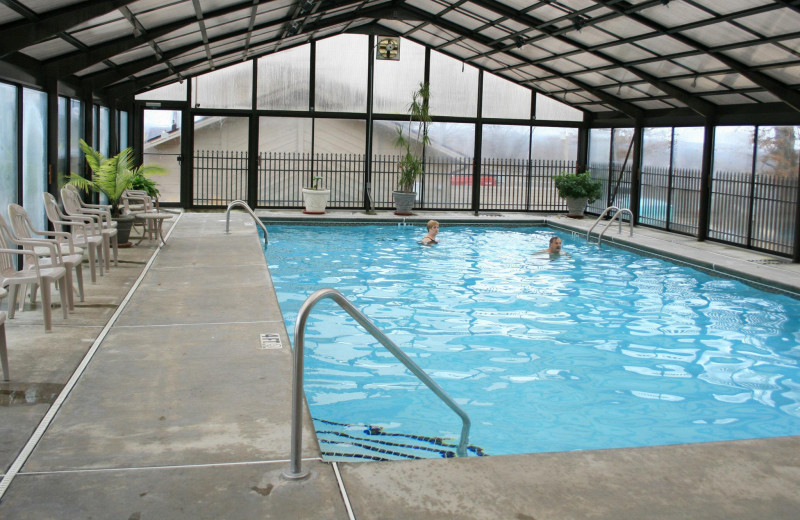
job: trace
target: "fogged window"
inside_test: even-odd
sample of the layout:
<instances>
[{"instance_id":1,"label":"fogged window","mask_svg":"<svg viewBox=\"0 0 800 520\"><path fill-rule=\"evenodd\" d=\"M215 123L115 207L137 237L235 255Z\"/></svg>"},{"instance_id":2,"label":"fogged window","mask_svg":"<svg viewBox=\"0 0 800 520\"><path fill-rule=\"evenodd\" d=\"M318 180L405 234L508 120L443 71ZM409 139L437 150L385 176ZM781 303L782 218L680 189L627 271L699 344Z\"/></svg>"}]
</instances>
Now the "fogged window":
<instances>
[{"instance_id":1,"label":"fogged window","mask_svg":"<svg viewBox=\"0 0 800 520\"><path fill-rule=\"evenodd\" d=\"M257 108L269 110L298 110L307 111L309 107L310 73L310 45L304 45L299 47L280 52L258 59L257 64L258 83Z\"/></svg>"},{"instance_id":2,"label":"fogged window","mask_svg":"<svg viewBox=\"0 0 800 520\"><path fill-rule=\"evenodd\" d=\"M317 42L316 52L315 111L366 112L368 65L368 37L361 35L342 35Z\"/></svg>"},{"instance_id":3,"label":"fogged window","mask_svg":"<svg viewBox=\"0 0 800 520\"><path fill-rule=\"evenodd\" d=\"M27 210L34 225L38 229L46 229L44 208L42 193L46 191L47 161L46 153L47 147L47 136L46 132L47 122L47 93L25 88L23 92L23 121L22 163L23 171L23 205Z\"/></svg>"},{"instance_id":4,"label":"fogged window","mask_svg":"<svg viewBox=\"0 0 800 520\"><path fill-rule=\"evenodd\" d=\"M430 81L430 115L464 117L473 117L477 116L478 70L474 67L436 52L431 52Z\"/></svg>"},{"instance_id":5,"label":"fogged window","mask_svg":"<svg viewBox=\"0 0 800 520\"><path fill-rule=\"evenodd\" d=\"M702 167L702 161L704 142L704 127L679 127L675 129L674 146L672 162L673 169L691 169L699 171Z\"/></svg>"},{"instance_id":6,"label":"fogged window","mask_svg":"<svg viewBox=\"0 0 800 520\"><path fill-rule=\"evenodd\" d=\"M426 157L471 157L474 155L475 133L475 125L470 123L434 123L429 128L429 137L431 142L430 146L426 148Z\"/></svg>"},{"instance_id":7,"label":"fogged window","mask_svg":"<svg viewBox=\"0 0 800 520\"><path fill-rule=\"evenodd\" d=\"M536 112L535 116L537 120L579 121L583 121L583 112L551 98L537 93L536 96Z\"/></svg>"},{"instance_id":8,"label":"fogged window","mask_svg":"<svg viewBox=\"0 0 800 520\"><path fill-rule=\"evenodd\" d=\"M424 69L425 51L423 46L402 38L400 45L400 60L375 60L374 79L374 112L379 113L406 114L411 98L412 92L418 89L420 84L424 79ZM375 59L374 51L371 59Z\"/></svg>"},{"instance_id":9,"label":"fogged window","mask_svg":"<svg viewBox=\"0 0 800 520\"><path fill-rule=\"evenodd\" d=\"M18 203L17 196L18 185L17 172L18 168L17 163L17 87L0 82L0 110L4 116L0 120L0 208L7 208L9 203Z\"/></svg>"},{"instance_id":10,"label":"fogged window","mask_svg":"<svg viewBox=\"0 0 800 520\"><path fill-rule=\"evenodd\" d=\"M187 83L176 82L135 95L135 100L142 100L179 101L185 101L186 97Z\"/></svg>"},{"instance_id":11,"label":"fogged window","mask_svg":"<svg viewBox=\"0 0 800 520\"><path fill-rule=\"evenodd\" d=\"M611 136L611 129L591 129L589 137L589 165L600 165L607 168L610 156Z\"/></svg>"},{"instance_id":12,"label":"fogged window","mask_svg":"<svg viewBox=\"0 0 800 520\"><path fill-rule=\"evenodd\" d=\"M194 79L192 101L195 107L206 108L250 109L252 104L252 60L201 75Z\"/></svg>"},{"instance_id":13,"label":"fogged window","mask_svg":"<svg viewBox=\"0 0 800 520\"><path fill-rule=\"evenodd\" d=\"M544 160L575 161L577 157L578 135L578 128L537 127L532 128L532 157L536 160Z\"/></svg>"},{"instance_id":14,"label":"fogged window","mask_svg":"<svg viewBox=\"0 0 800 520\"><path fill-rule=\"evenodd\" d=\"M800 153L800 127L794 126L782 126L768 127L759 127L756 169L758 174L775 176L781 178L798 178L798 157Z\"/></svg>"},{"instance_id":15,"label":"fogged window","mask_svg":"<svg viewBox=\"0 0 800 520\"><path fill-rule=\"evenodd\" d=\"M530 119L531 99L531 91L521 86L492 74L484 74L483 93L483 118L501 118Z\"/></svg>"},{"instance_id":16,"label":"fogged window","mask_svg":"<svg viewBox=\"0 0 800 520\"><path fill-rule=\"evenodd\" d=\"M75 99L70 99L70 130L69 153L70 160L69 163L69 172L83 173L84 156L79 146L79 140L83 137L84 119L84 111L82 102Z\"/></svg>"},{"instance_id":17,"label":"fogged window","mask_svg":"<svg viewBox=\"0 0 800 520\"><path fill-rule=\"evenodd\" d=\"M259 117L259 152L306 153L311 153L312 129L312 119L308 118L264 117Z\"/></svg>"},{"instance_id":18,"label":"fogged window","mask_svg":"<svg viewBox=\"0 0 800 520\"><path fill-rule=\"evenodd\" d=\"M483 125L482 138L482 158L487 159L528 159L529 154L530 132L530 126L498 125Z\"/></svg>"}]
</instances>

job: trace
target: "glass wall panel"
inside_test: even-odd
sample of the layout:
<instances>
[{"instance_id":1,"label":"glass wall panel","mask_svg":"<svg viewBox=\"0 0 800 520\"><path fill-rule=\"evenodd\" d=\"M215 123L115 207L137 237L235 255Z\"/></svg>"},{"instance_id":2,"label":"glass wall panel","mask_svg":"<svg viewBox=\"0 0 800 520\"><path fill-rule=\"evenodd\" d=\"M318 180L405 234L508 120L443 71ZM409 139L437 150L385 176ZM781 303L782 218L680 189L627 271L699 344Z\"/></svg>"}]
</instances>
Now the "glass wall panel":
<instances>
[{"instance_id":1,"label":"glass wall panel","mask_svg":"<svg viewBox=\"0 0 800 520\"><path fill-rule=\"evenodd\" d=\"M99 110L99 139L98 141L99 145L97 149L105 156L109 158L110 152L110 139L109 108L101 106Z\"/></svg>"},{"instance_id":2,"label":"glass wall panel","mask_svg":"<svg viewBox=\"0 0 800 520\"><path fill-rule=\"evenodd\" d=\"M69 162L69 173L84 173L84 157L79 146L79 140L83 138L84 124L84 115L83 102L71 98L70 103Z\"/></svg>"},{"instance_id":3,"label":"glass wall panel","mask_svg":"<svg viewBox=\"0 0 800 520\"><path fill-rule=\"evenodd\" d=\"M302 207L302 188L310 183L312 167L312 136L313 120L308 118L262 117L259 120L259 149L257 205L276 207Z\"/></svg>"},{"instance_id":4,"label":"glass wall panel","mask_svg":"<svg viewBox=\"0 0 800 520\"><path fill-rule=\"evenodd\" d=\"M194 116L193 193L193 204L204 206L225 206L235 200L247 200L248 178L249 117Z\"/></svg>"},{"instance_id":5,"label":"glass wall panel","mask_svg":"<svg viewBox=\"0 0 800 520\"><path fill-rule=\"evenodd\" d=\"M610 181L610 187L608 202L600 209L604 209L609 205L613 205L619 208L630 208L630 193L631 187L632 165L633 142L634 132L634 128L618 128L613 130L612 164L609 181Z\"/></svg>"},{"instance_id":6,"label":"glass wall panel","mask_svg":"<svg viewBox=\"0 0 800 520\"><path fill-rule=\"evenodd\" d=\"M564 201L559 197L553 181L553 177L565 171L574 172L576 166L578 139L578 128L538 127L532 127L532 147L530 205L528 209L536 211L558 211L564 208Z\"/></svg>"},{"instance_id":7,"label":"glass wall panel","mask_svg":"<svg viewBox=\"0 0 800 520\"><path fill-rule=\"evenodd\" d=\"M640 223L666 229L667 221L667 212L669 200L672 138L672 127L661 127L659 128L644 128L643 134L641 169L640 204Z\"/></svg>"},{"instance_id":8,"label":"glass wall panel","mask_svg":"<svg viewBox=\"0 0 800 520\"><path fill-rule=\"evenodd\" d=\"M433 123L429 129L430 146L426 148L425 174L421 188L416 189L422 207L433 209L467 209L471 207L472 191L472 178L475 138L475 125L470 123Z\"/></svg>"},{"instance_id":9,"label":"glass wall panel","mask_svg":"<svg viewBox=\"0 0 800 520\"><path fill-rule=\"evenodd\" d=\"M157 165L166 169L167 174L151 177L156 183L160 193L159 200L163 202L180 202L181 172L181 164L179 160L181 152L181 124L182 112L175 110L156 110L146 109L143 113L143 165Z\"/></svg>"},{"instance_id":10,"label":"glass wall panel","mask_svg":"<svg viewBox=\"0 0 800 520\"><path fill-rule=\"evenodd\" d=\"M743 244L747 242L750 206L755 128L751 126L719 126L715 128L714 165L712 173L711 206L710 212L709 237L732 243Z\"/></svg>"},{"instance_id":11,"label":"glass wall panel","mask_svg":"<svg viewBox=\"0 0 800 520\"><path fill-rule=\"evenodd\" d=\"M574 164L577 158L578 132L577 128L542 127L538 126L533 128L532 139L532 156L535 161L570 161Z\"/></svg>"},{"instance_id":12,"label":"glass wall panel","mask_svg":"<svg viewBox=\"0 0 800 520\"><path fill-rule=\"evenodd\" d=\"M416 91L424 80L425 47L410 40L402 39L400 46L400 60L376 60L373 53L372 59L375 61L373 94L374 98L373 112L377 113L406 114L411 98L412 92Z\"/></svg>"},{"instance_id":13,"label":"glass wall panel","mask_svg":"<svg viewBox=\"0 0 800 520\"><path fill-rule=\"evenodd\" d=\"M22 148L23 196L23 205L26 209L34 225L39 229L46 229L46 222L42 193L47 191L47 134L46 130L47 120L47 97L46 93L30 89L23 88Z\"/></svg>"},{"instance_id":14,"label":"glass wall panel","mask_svg":"<svg viewBox=\"0 0 800 520\"><path fill-rule=\"evenodd\" d=\"M0 120L0 208L7 208L9 203L18 203L18 175L17 126L18 122L17 107L17 87L0 82L0 112L4 115Z\"/></svg>"},{"instance_id":15,"label":"glass wall panel","mask_svg":"<svg viewBox=\"0 0 800 520\"><path fill-rule=\"evenodd\" d=\"M69 163L69 159L68 155L69 149L69 115L68 107L69 101L67 98L58 96L57 105L58 118L57 157L57 165L56 169L57 181L57 185L59 188L65 184L65 177L68 173Z\"/></svg>"},{"instance_id":16,"label":"glass wall panel","mask_svg":"<svg viewBox=\"0 0 800 520\"><path fill-rule=\"evenodd\" d=\"M129 139L129 115L127 111L118 111L119 139L119 149L122 150L127 148L131 145Z\"/></svg>"},{"instance_id":17,"label":"glass wall panel","mask_svg":"<svg viewBox=\"0 0 800 520\"><path fill-rule=\"evenodd\" d=\"M547 96L537 93L536 96L536 102L535 119L540 120L574 121L579 122L583 121L583 112Z\"/></svg>"},{"instance_id":18,"label":"glass wall panel","mask_svg":"<svg viewBox=\"0 0 800 520\"><path fill-rule=\"evenodd\" d=\"M800 126L778 126L776 127L760 127L758 132L756 171L755 177L751 245L757 248L788 254L793 252L794 239L796 231L794 217L798 201L798 179L800 148Z\"/></svg>"},{"instance_id":19,"label":"glass wall panel","mask_svg":"<svg viewBox=\"0 0 800 520\"><path fill-rule=\"evenodd\" d=\"M527 126L501 125L482 125L482 151L480 184L481 188L481 209L516 210L527 210L528 191L530 184L529 144L531 140L531 128ZM473 176L469 175L467 180L472 181Z\"/></svg>"},{"instance_id":20,"label":"glass wall panel","mask_svg":"<svg viewBox=\"0 0 800 520\"><path fill-rule=\"evenodd\" d=\"M478 69L470 65L437 52L431 52L430 79L430 115L462 117L477 117L478 83ZM406 101L410 103L410 95Z\"/></svg>"},{"instance_id":21,"label":"glass wall panel","mask_svg":"<svg viewBox=\"0 0 800 520\"><path fill-rule=\"evenodd\" d=\"M149 100L172 101L186 101L187 97L187 83L177 82L135 95L135 100Z\"/></svg>"},{"instance_id":22,"label":"glass wall panel","mask_svg":"<svg viewBox=\"0 0 800 520\"><path fill-rule=\"evenodd\" d=\"M700 202L700 197L702 166L702 156L704 144L704 127L681 127L675 129L673 141L672 166L670 191L669 229L697 236Z\"/></svg>"},{"instance_id":23,"label":"glass wall panel","mask_svg":"<svg viewBox=\"0 0 800 520\"><path fill-rule=\"evenodd\" d=\"M364 168L365 170L366 124L365 120L341 119L316 119L314 123L314 160L311 175L322 177L321 184L331 190L329 206L334 207L363 207Z\"/></svg>"},{"instance_id":24,"label":"glass wall panel","mask_svg":"<svg viewBox=\"0 0 800 520\"><path fill-rule=\"evenodd\" d=\"M298 110L307 111L309 107L310 75L310 44L278 52L258 59L257 64L258 83L257 104L257 109L274 110Z\"/></svg>"},{"instance_id":25,"label":"glass wall panel","mask_svg":"<svg viewBox=\"0 0 800 520\"><path fill-rule=\"evenodd\" d=\"M249 109L252 107L252 94L253 80L252 73L253 61L247 61L201 75L193 79L193 102L195 108Z\"/></svg>"},{"instance_id":26,"label":"glass wall panel","mask_svg":"<svg viewBox=\"0 0 800 520\"><path fill-rule=\"evenodd\" d=\"M484 73L482 116L486 118L530 119L531 113L531 91L526 88L492 74Z\"/></svg>"},{"instance_id":27,"label":"glass wall panel","mask_svg":"<svg viewBox=\"0 0 800 520\"><path fill-rule=\"evenodd\" d=\"M607 206L608 192L611 175L610 169L612 134L612 129L591 129L589 133L589 154L588 169L591 173L591 177L600 180L603 185L602 189L603 193L602 197L588 206L590 210L598 213L603 211Z\"/></svg>"},{"instance_id":28,"label":"glass wall panel","mask_svg":"<svg viewBox=\"0 0 800 520\"><path fill-rule=\"evenodd\" d=\"M368 62L371 58L367 35L341 35L318 41L316 45L315 108L317 112L333 111L366 113Z\"/></svg>"}]
</instances>

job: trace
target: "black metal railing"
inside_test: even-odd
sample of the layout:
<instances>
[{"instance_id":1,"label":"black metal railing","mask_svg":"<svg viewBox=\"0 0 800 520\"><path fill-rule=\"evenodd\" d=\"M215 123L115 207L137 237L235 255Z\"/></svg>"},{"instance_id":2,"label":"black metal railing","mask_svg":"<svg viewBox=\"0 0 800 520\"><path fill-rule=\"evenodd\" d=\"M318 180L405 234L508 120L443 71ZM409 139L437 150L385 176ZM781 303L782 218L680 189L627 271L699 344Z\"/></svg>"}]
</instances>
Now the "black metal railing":
<instances>
[{"instance_id":1,"label":"black metal railing","mask_svg":"<svg viewBox=\"0 0 800 520\"><path fill-rule=\"evenodd\" d=\"M321 177L321 184L331 190L329 208L365 208L371 205L364 195L369 192L374 209L394 208L392 193L397 185L399 155L376 155L371 158L371 183L365 182L366 155L356 154L263 153L258 156L256 207L303 208L302 188L313 185L314 177ZM745 172L718 172L712 174L708 238L792 256L799 179ZM554 186L553 177L564 171L575 171L575 162L487 158L480 163L479 211L562 211L566 209ZM641 170L638 223L697 236L699 231L698 213L702 180L700 169L672 169L647 166ZM248 156L245 151L195 151L193 162L193 204L197 206L226 206L230 201L248 198ZM473 210L474 168L472 157L438 158L426 158L425 173L415 187L418 209L449 210ZM586 209L589 213L600 214L612 198L617 207L629 207L632 186L630 165L620 174L622 164L589 164L590 175L603 183L603 195Z\"/></svg>"}]
</instances>

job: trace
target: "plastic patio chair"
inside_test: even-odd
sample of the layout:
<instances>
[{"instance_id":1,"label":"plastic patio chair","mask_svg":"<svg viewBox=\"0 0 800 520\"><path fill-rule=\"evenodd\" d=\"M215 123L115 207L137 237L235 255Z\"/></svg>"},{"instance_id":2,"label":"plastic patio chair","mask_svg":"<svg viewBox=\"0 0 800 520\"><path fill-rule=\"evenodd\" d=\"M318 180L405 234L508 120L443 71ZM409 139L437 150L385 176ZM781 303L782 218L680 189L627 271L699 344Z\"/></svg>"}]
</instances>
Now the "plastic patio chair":
<instances>
[{"instance_id":1,"label":"plastic patio chair","mask_svg":"<svg viewBox=\"0 0 800 520\"><path fill-rule=\"evenodd\" d=\"M65 212L67 216L74 216L91 217L100 235L102 236L106 270L110 270L110 262L111 250L113 247L114 265L118 266L118 246L116 225L111 218L110 211L99 209L83 208L80 203L80 196L77 192L65 187L61 189L61 194Z\"/></svg>"},{"instance_id":2,"label":"plastic patio chair","mask_svg":"<svg viewBox=\"0 0 800 520\"><path fill-rule=\"evenodd\" d=\"M22 243L30 245L32 250L40 257L40 266L50 266L50 251L46 244L51 243L56 247L56 254L58 261L58 265L63 265L66 269L66 282L69 310L74 312L74 288L72 272L75 272L79 297L81 302L85 301L82 265L84 255L82 250L76 251L71 235L65 232L53 232L36 230L26 211L21 205L11 203L8 207L9 216L12 230L17 240Z\"/></svg>"},{"instance_id":3,"label":"plastic patio chair","mask_svg":"<svg viewBox=\"0 0 800 520\"><path fill-rule=\"evenodd\" d=\"M112 206L109 204L93 204L85 202L78 187L72 184L66 184L63 188L71 191L76 194L77 198L76 199L80 205L81 208L94 211L99 210L106 214L110 217ZM108 221L112 227L117 227L117 222L110 219Z\"/></svg>"},{"instance_id":4,"label":"plastic patio chair","mask_svg":"<svg viewBox=\"0 0 800 520\"><path fill-rule=\"evenodd\" d=\"M133 215L138 223L143 225L142 235L138 243L140 243L145 237L154 238L159 238L164 245L165 243L163 236L163 221L172 218L173 215L159 210L154 204L153 199L145 192L141 190L126 190L123 194L121 198L123 205L123 213Z\"/></svg>"},{"instance_id":5,"label":"plastic patio chair","mask_svg":"<svg viewBox=\"0 0 800 520\"><path fill-rule=\"evenodd\" d=\"M8 382L10 378L8 362L7 346L7 342L5 330L6 314L5 312L0 311L0 361L2 365L4 380ZM0 287L0 300L7 295L7 291L4 288Z\"/></svg>"},{"instance_id":6,"label":"plastic patio chair","mask_svg":"<svg viewBox=\"0 0 800 520\"><path fill-rule=\"evenodd\" d=\"M88 256L92 283L96 283L98 269L101 277L103 274L103 263L102 259L103 247L103 238L99 231L93 230L93 220L89 217L73 217L65 215L61 212L58 203L52 194L44 192L43 197L47 216L55 231L61 232L69 230L75 246L88 250Z\"/></svg>"},{"instance_id":7,"label":"plastic patio chair","mask_svg":"<svg viewBox=\"0 0 800 520\"><path fill-rule=\"evenodd\" d=\"M52 244L47 244L51 251L50 266L40 265L39 257L30 246L17 242L4 218L0 215L0 287L8 287L10 296L8 307L8 320L14 318L19 286L34 285L41 288L43 314L45 331L49 333L52 329L51 284L58 286L63 316L64 320L68 318L68 309L66 283L66 267L57 264L57 254L56 247ZM29 267L18 270L15 265L14 259L15 255L29 257ZM35 309L35 297L36 293L34 289L31 293L31 307ZM18 249L14 247L22 245L23 249Z\"/></svg>"}]
</instances>

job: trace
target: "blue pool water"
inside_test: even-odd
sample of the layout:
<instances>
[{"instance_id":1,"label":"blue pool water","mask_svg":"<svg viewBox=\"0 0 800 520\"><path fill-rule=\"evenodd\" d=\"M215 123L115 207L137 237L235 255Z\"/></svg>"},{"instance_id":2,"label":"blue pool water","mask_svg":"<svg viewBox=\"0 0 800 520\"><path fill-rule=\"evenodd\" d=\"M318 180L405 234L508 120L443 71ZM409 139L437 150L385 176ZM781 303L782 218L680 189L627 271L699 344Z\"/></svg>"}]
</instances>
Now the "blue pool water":
<instances>
[{"instance_id":1,"label":"blue pool water","mask_svg":"<svg viewBox=\"0 0 800 520\"><path fill-rule=\"evenodd\" d=\"M322 287L337 288L443 387L473 419L470 442L489 455L658 445L800 434L800 301L665 261L605 246L600 247L548 228L493 228L444 226L435 247L418 246L425 228L408 226L271 226L266 255L287 328L292 336L299 307L310 294ZM434 449L418 448L413 456L443 457L435 439L459 440L461 420L331 300L322 300L312 311L306 331L305 391L323 451L335 458L342 443L350 451L393 457L423 437ZM551 235L561 235L570 258L531 254L545 247ZM377 432L389 434L379 446L367 446L365 438Z\"/></svg>"}]
</instances>

